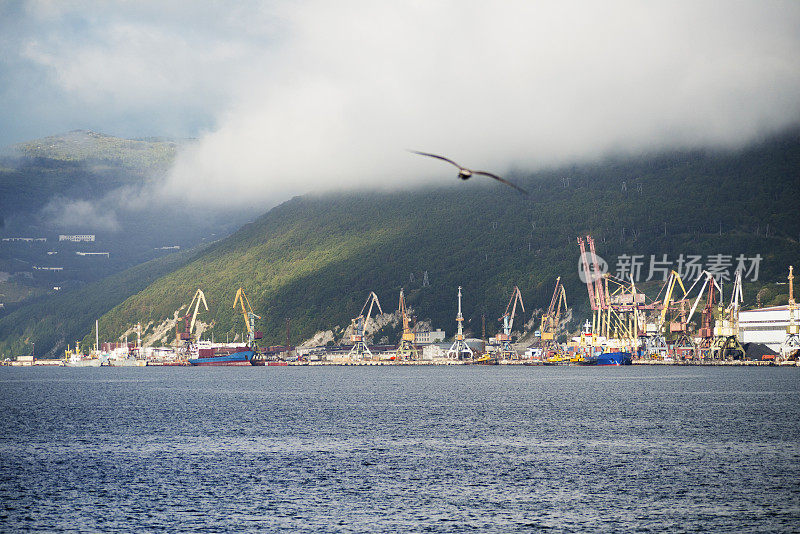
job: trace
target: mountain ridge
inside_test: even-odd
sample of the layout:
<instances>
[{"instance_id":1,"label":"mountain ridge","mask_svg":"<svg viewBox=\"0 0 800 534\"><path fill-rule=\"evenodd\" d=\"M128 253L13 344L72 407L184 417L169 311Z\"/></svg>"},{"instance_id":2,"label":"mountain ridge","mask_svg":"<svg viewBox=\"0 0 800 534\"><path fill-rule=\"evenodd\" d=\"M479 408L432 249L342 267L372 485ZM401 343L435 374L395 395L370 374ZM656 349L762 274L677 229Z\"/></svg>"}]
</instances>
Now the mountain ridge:
<instances>
[{"instance_id":1,"label":"mountain ridge","mask_svg":"<svg viewBox=\"0 0 800 534\"><path fill-rule=\"evenodd\" d=\"M174 316L199 286L206 294L212 311L200 318L214 325L211 333L218 339L242 333L241 319L231 307L236 289L243 286L257 314L265 318L258 325L265 333L265 344L285 342L286 319L290 317L293 344L331 328L340 337L370 290L377 291L386 312L392 309L402 286L415 313L451 334L454 326L456 286L464 286L464 311L468 330L479 334L484 315L489 335L495 331L513 285L520 286L528 312L517 324L530 323L531 310L547 307L556 276L562 276L576 321L568 326L573 331L589 309L584 285L578 280L576 235L594 234L600 255L611 260L621 255L692 254L762 255L761 280L745 284L746 304L752 303L759 290L768 302L783 298L781 288L773 283L784 279L788 263L800 264L799 227L796 215L784 206L800 205L800 134L795 130L738 151L685 151L638 157L508 176L533 193L527 200L504 186L471 180L446 187L430 187L414 191L341 193L295 197L264 214L162 275L137 286L141 289L83 318L85 343L94 342L90 333L95 317L101 313L101 332L111 341L138 322L154 324ZM24 324L22 316L0 318L0 353L20 346L21 333L6 326ZM641 290L655 292L659 284L643 282ZM423 272L428 271L430 286L422 287ZM397 333L390 329L379 335L391 337ZM43 333L30 329L31 339Z\"/></svg>"}]
</instances>

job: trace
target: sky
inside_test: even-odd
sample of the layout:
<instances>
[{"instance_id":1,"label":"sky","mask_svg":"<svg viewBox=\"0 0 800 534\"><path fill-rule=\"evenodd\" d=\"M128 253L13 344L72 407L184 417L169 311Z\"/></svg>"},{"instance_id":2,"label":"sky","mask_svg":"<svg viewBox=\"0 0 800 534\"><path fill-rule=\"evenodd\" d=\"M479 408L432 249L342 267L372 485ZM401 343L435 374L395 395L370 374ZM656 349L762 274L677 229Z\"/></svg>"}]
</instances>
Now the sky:
<instances>
[{"instance_id":1,"label":"sky","mask_svg":"<svg viewBox=\"0 0 800 534\"><path fill-rule=\"evenodd\" d=\"M503 174L514 169L534 170L615 155L682 148L737 147L800 121L800 2L759 1L581 2L480 1L241 1L0 1L0 146L80 128L126 137L161 136L198 139L182 151L157 194L208 205L238 205L256 200L269 206L297 194L335 189L382 188L451 183L457 174L444 163L409 154L408 148L443 154L467 166Z\"/></svg>"}]
</instances>

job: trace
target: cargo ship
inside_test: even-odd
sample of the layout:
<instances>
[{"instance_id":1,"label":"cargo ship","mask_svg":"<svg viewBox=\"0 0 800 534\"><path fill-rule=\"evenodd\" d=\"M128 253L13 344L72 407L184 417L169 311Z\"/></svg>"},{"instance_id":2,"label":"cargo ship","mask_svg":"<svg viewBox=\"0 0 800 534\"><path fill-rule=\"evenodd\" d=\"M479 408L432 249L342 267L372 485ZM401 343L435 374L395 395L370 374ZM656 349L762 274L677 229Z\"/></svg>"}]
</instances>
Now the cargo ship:
<instances>
[{"instance_id":1,"label":"cargo ship","mask_svg":"<svg viewBox=\"0 0 800 534\"><path fill-rule=\"evenodd\" d=\"M250 346L235 344L200 344L197 349L197 356L188 360L189 364L197 366L250 366L255 353Z\"/></svg>"},{"instance_id":2,"label":"cargo ship","mask_svg":"<svg viewBox=\"0 0 800 534\"><path fill-rule=\"evenodd\" d=\"M604 352L599 354L594 364L600 366L632 365L632 355L630 352L622 351L611 351L609 352Z\"/></svg>"}]
</instances>

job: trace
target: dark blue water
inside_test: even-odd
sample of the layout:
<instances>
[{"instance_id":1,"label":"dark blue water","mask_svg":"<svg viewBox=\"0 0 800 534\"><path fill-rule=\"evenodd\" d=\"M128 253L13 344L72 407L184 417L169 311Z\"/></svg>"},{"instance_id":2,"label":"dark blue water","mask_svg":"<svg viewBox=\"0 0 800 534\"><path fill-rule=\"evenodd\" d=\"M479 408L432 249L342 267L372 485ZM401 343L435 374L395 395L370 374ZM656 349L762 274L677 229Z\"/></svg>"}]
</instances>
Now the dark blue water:
<instances>
[{"instance_id":1,"label":"dark blue water","mask_svg":"<svg viewBox=\"0 0 800 534\"><path fill-rule=\"evenodd\" d=\"M548 368L500 367L110 368L0 368L0 530L221 532L247 530L395 532L402 531L458 532L703 531L768 532L800 530L800 368Z\"/></svg>"}]
</instances>

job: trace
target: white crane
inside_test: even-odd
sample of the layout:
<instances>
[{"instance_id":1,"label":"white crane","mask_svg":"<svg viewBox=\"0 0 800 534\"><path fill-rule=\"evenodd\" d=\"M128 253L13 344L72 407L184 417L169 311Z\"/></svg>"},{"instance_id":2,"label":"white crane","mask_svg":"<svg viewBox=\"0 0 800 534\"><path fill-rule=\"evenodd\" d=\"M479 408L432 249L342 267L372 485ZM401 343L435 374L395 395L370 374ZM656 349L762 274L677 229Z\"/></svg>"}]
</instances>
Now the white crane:
<instances>
[{"instance_id":1,"label":"white crane","mask_svg":"<svg viewBox=\"0 0 800 534\"><path fill-rule=\"evenodd\" d=\"M365 353L372 357L372 354L365 342L364 337L368 322L371 316L373 305L377 304L378 310L381 314L383 313L377 295L371 290L360 312L359 316L351 320L352 328L351 341L353 345L348 355L351 359L354 355L361 359ZM369 305L366 315L363 313Z\"/></svg>"},{"instance_id":2,"label":"white crane","mask_svg":"<svg viewBox=\"0 0 800 534\"><path fill-rule=\"evenodd\" d=\"M467 344L464 339L462 323L463 323L463 317L461 307L462 287L458 286L458 311L456 320L457 322L457 333L454 342L447 353L448 357L459 359L463 358L472 357L473 353L471 349Z\"/></svg>"},{"instance_id":3,"label":"white crane","mask_svg":"<svg viewBox=\"0 0 800 534\"><path fill-rule=\"evenodd\" d=\"M501 346L500 351L502 358L510 357L515 359L518 355L511 345L511 335L517 304L518 302L523 312L525 311L520 290L515 285L504 315L498 319L503 322L503 331L497 334L497 339Z\"/></svg>"},{"instance_id":4,"label":"white crane","mask_svg":"<svg viewBox=\"0 0 800 534\"><path fill-rule=\"evenodd\" d=\"M191 342L197 317L201 303L207 312L209 309L203 292L201 289L197 289L187 309L187 314L183 317L184 321L184 331L179 333L176 337L183 341ZM192 312L192 307L195 310Z\"/></svg>"}]
</instances>

